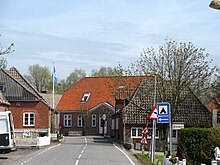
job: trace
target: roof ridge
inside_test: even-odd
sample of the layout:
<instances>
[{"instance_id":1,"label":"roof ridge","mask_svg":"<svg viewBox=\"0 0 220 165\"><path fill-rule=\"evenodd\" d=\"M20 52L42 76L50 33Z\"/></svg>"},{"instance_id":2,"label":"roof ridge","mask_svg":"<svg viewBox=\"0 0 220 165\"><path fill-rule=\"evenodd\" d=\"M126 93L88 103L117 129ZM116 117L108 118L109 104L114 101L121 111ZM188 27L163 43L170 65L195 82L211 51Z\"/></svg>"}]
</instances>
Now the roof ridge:
<instances>
[{"instance_id":1,"label":"roof ridge","mask_svg":"<svg viewBox=\"0 0 220 165\"><path fill-rule=\"evenodd\" d=\"M10 74L21 84L25 87L26 87L27 90L38 97L38 98L42 99L42 96L40 94L35 88L22 74L14 67L14 66L9 69L9 74ZM25 86L25 84L19 81L19 79L17 79L15 75L12 74L13 70L16 71L16 72L20 77L21 78L25 81L26 84ZM27 85L31 88L31 92L30 89L26 86Z\"/></svg>"},{"instance_id":2,"label":"roof ridge","mask_svg":"<svg viewBox=\"0 0 220 165\"><path fill-rule=\"evenodd\" d=\"M9 73L10 72L6 70L1 68L2 71L6 74L13 80L22 87L36 97L36 95L31 92L26 86L17 80L14 76ZM36 98L41 99L39 97Z\"/></svg>"}]
</instances>

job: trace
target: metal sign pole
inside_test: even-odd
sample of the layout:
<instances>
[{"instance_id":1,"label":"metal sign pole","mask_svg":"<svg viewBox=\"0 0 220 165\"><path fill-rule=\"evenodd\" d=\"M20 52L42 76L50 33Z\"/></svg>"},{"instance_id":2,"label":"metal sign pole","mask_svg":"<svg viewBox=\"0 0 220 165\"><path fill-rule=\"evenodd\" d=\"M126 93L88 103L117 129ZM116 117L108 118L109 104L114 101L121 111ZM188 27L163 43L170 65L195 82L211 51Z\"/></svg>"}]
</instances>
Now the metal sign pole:
<instances>
[{"instance_id":1,"label":"metal sign pole","mask_svg":"<svg viewBox=\"0 0 220 165\"><path fill-rule=\"evenodd\" d=\"M156 126L156 122L157 121L153 120L153 126L151 138L151 152L150 157L151 155L150 159L151 157L150 161L151 159L151 163L154 163L155 153L155 138ZM156 81L156 73L154 76L155 79L154 84L154 107L156 104L156 84L157 86Z\"/></svg>"},{"instance_id":2,"label":"metal sign pole","mask_svg":"<svg viewBox=\"0 0 220 165\"><path fill-rule=\"evenodd\" d=\"M170 151L170 155L172 155L172 122L171 113L171 109L170 107L170 111L169 114L170 112L169 117L169 138L170 136L169 145Z\"/></svg>"}]
</instances>

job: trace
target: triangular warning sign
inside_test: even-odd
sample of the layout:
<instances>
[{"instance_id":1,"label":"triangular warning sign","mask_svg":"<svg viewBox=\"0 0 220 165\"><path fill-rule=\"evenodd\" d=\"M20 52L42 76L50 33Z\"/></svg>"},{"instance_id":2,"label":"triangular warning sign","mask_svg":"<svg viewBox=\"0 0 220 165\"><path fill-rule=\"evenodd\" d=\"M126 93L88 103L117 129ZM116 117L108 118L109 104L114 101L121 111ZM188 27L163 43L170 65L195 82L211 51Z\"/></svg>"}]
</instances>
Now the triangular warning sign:
<instances>
[{"instance_id":1,"label":"triangular warning sign","mask_svg":"<svg viewBox=\"0 0 220 165\"><path fill-rule=\"evenodd\" d=\"M147 124L141 132L141 134L144 134L145 135L149 133L148 128Z\"/></svg>"},{"instance_id":2,"label":"triangular warning sign","mask_svg":"<svg viewBox=\"0 0 220 165\"><path fill-rule=\"evenodd\" d=\"M148 120L157 120L157 114L158 116L157 111L157 106L155 105L151 111L148 117Z\"/></svg>"},{"instance_id":3,"label":"triangular warning sign","mask_svg":"<svg viewBox=\"0 0 220 165\"><path fill-rule=\"evenodd\" d=\"M140 143L143 144L148 144L147 137L145 136L141 139Z\"/></svg>"}]
</instances>

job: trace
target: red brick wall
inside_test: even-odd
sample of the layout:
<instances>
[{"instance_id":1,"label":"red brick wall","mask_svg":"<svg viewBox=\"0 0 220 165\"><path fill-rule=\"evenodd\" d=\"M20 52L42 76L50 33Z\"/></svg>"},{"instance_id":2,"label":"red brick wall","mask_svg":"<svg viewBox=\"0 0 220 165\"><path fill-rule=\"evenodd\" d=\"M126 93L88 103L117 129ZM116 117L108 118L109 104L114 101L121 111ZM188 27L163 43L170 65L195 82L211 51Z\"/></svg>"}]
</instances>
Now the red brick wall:
<instances>
[{"instance_id":1,"label":"red brick wall","mask_svg":"<svg viewBox=\"0 0 220 165\"><path fill-rule=\"evenodd\" d=\"M83 131L83 128L81 127L77 127L77 117L82 114L86 116L85 119L85 125L84 129L85 131L85 135L98 135L99 133L99 115L105 113L107 117L106 119L107 121L107 134L105 135L110 135L111 127L111 115L115 112L109 109L104 106L101 106L95 110L91 111L83 111L83 114L82 111L70 111L68 112L60 111L60 123L64 124L63 118L64 120L64 114L72 114L72 127L64 127L62 130L62 131L64 134L68 134L69 131ZM96 114L96 127L92 127L92 114Z\"/></svg>"},{"instance_id":2,"label":"red brick wall","mask_svg":"<svg viewBox=\"0 0 220 165\"><path fill-rule=\"evenodd\" d=\"M49 118L50 116L50 111L48 106L41 102L10 102L11 104L10 110L12 111L13 119L14 119L15 129L28 128L37 128L35 129L42 128L49 128L50 126ZM35 114L35 126L27 127L28 126L23 126L23 113L25 112L34 112Z\"/></svg>"}]
</instances>

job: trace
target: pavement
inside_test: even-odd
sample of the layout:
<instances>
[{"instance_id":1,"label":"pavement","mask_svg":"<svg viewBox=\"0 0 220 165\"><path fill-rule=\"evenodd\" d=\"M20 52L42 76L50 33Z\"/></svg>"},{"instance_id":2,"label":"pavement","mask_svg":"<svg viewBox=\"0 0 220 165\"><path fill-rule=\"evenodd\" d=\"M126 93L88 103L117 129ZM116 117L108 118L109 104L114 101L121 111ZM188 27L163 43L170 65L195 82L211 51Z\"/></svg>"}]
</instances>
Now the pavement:
<instances>
[{"instance_id":1,"label":"pavement","mask_svg":"<svg viewBox=\"0 0 220 165\"><path fill-rule=\"evenodd\" d=\"M116 139L109 137L104 137L106 138L112 143L113 143L128 153L133 156L137 158L135 155L138 153L142 154L143 151L141 150L137 150L133 148L133 145L132 148L128 149L121 143L114 140ZM155 152L155 156L156 155L164 156L164 152ZM150 152L145 150L144 153L145 154L151 155L150 154ZM142 164L141 161L140 163Z\"/></svg>"}]
</instances>

